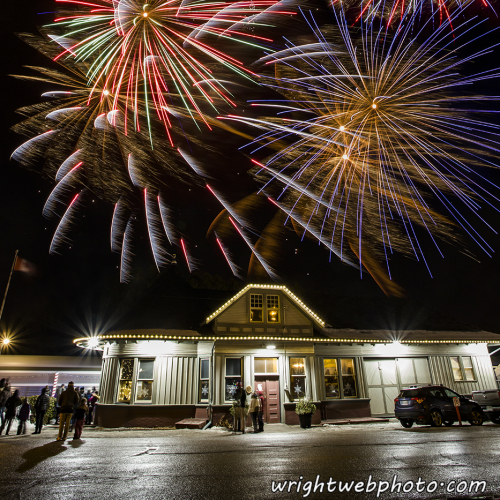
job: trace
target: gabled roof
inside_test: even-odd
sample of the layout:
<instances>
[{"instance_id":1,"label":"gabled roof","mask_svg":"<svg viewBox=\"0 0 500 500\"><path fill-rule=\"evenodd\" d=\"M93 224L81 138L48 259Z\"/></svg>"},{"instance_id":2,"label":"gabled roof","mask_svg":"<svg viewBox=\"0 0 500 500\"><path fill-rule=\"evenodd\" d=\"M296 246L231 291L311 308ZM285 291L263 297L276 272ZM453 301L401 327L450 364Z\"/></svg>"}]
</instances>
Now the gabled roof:
<instances>
[{"instance_id":1,"label":"gabled roof","mask_svg":"<svg viewBox=\"0 0 500 500\"><path fill-rule=\"evenodd\" d=\"M297 297L284 286L280 285L273 285L252 284L248 285L230 299L212 314L206 318L205 323L207 324L213 320L247 292L251 289L274 290L280 290L299 308L314 322L318 324L321 329L325 326L325 322L309 308Z\"/></svg>"}]
</instances>

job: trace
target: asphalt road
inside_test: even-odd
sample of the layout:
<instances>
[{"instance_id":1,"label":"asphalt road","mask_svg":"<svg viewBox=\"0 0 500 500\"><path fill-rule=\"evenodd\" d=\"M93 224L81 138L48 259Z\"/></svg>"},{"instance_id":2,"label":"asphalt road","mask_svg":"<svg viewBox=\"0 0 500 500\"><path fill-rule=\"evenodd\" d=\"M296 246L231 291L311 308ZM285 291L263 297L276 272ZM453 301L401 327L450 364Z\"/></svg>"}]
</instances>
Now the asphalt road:
<instances>
[{"instance_id":1,"label":"asphalt road","mask_svg":"<svg viewBox=\"0 0 500 500\"><path fill-rule=\"evenodd\" d=\"M226 430L84 430L82 441L55 442L55 429L45 429L40 436L0 436L0 499L181 499L306 498L375 499L380 488L380 499L431 499L500 497L500 426L488 423L479 428L469 426L445 428L418 427L404 430L397 422L350 426L321 427L304 430L283 425L266 426L266 432L259 434L234 434ZM472 480L487 482L484 491L482 486L470 493L468 489ZM272 492L273 482L285 488L285 492ZM339 492L339 487L347 487L354 481L349 492ZM413 483L413 491L405 493L402 488L409 489ZM312 492L318 475L316 494ZM291 486L283 481L299 481ZM468 488L461 494L457 489Z\"/></svg>"}]
</instances>

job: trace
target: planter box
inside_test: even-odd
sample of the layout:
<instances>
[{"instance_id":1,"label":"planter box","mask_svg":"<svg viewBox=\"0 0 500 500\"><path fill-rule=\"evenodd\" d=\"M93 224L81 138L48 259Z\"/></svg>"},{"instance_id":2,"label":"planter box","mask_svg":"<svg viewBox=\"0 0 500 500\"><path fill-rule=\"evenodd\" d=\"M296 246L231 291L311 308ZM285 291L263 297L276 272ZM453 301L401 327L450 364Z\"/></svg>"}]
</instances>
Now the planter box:
<instances>
[{"instance_id":1,"label":"planter box","mask_svg":"<svg viewBox=\"0 0 500 500\"><path fill-rule=\"evenodd\" d=\"M290 402L284 403L285 415L285 423L289 425L300 425L299 416L295 412L296 402ZM316 412L312 416L312 425L317 425L321 424L321 403L315 401L314 403L316 406Z\"/></svg>"}]
</instances>

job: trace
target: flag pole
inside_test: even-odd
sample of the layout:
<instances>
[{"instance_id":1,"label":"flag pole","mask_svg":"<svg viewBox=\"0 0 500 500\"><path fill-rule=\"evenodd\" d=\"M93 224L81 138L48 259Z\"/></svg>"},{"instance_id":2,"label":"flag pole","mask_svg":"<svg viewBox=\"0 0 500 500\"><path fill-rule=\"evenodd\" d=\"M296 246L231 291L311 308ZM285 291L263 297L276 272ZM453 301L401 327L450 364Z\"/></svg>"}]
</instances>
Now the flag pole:
<instances>
[{"instance_id":1,"label":"flag pole","mask_svg":"<svg viewBox=\"0 0 500 500\"><path fill-rule=\"evenodd\" d=\"M6 289L4 295L0 311L0 322L2 317L2 316L6 300L6 299L10 284L12 275L15 268L16 263L19 250L16 250L14 259L13 263L9 277Z\"/></svg>"}]
</instances>

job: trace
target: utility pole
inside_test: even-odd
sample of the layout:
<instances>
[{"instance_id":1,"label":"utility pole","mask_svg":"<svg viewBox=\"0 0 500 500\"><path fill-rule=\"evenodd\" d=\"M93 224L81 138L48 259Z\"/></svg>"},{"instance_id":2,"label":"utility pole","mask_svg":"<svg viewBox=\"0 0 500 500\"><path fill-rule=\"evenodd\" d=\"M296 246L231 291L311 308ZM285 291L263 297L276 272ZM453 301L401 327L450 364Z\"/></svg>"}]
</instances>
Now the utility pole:
<instances>
[{"instance_id":1,"label":"utility pole","mask_svg":"<svg viewBox=\"0 0 500 500\"><path fill-rule=\"evenodd\" d=\"M14 259L9 277L5 292L0 310L0 323L1 321L3 312L6 300L6 299L10 284L12 275L15 268L16 263L19 250L16 250Z\"/></svg>"}]
</instances>

